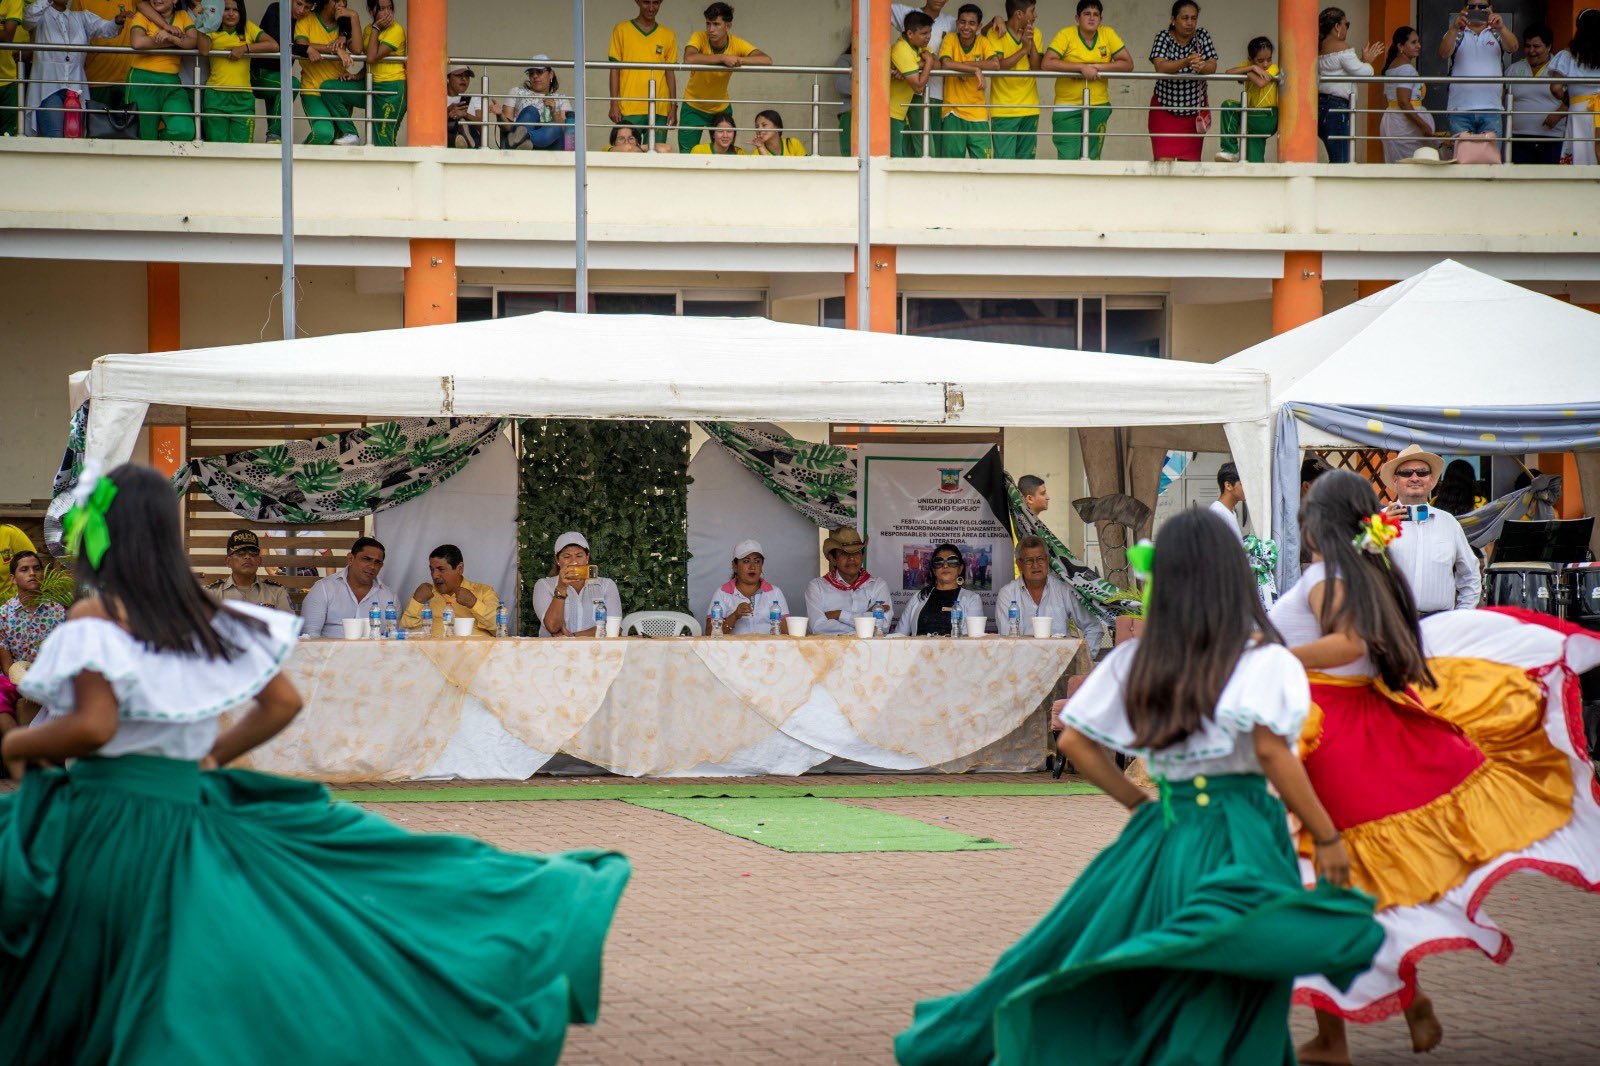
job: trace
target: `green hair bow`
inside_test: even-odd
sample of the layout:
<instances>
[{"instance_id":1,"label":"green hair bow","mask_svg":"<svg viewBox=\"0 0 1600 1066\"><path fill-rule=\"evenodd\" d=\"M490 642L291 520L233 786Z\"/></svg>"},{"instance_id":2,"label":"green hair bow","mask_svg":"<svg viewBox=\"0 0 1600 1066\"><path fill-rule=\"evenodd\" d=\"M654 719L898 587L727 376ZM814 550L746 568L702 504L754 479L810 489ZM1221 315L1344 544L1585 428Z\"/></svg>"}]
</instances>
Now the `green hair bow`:
<instances>
[{"instance_id":1,"label":"green hair bow","mask_svg":"<svg viewBox=\"0 0 1600 1066\"><path fill-rule=\"evenodd\" d=\"M64 543L70 555L86 554L91 566L98 568L110 544L110 536L105 516L117 493L117 486L106 477L93 478L92 487L85 493L77 494L77 502L63 517Z\"/></svg>"},{"instance_id":2,"label":"green hair bow","mask_svg":"<svg viewBox=\"0 0 1600 1066\"><path fill-rule=\"evenodd\" d=\"M1140 597L1142 606L1141 617L1147 617L1148 613L1151 588L1151 577L1153 569L1154 545L1150 540L1146 539L1126 548L1126 559L1133 574L1141 583Z\"/></svg>"}]
</instances>

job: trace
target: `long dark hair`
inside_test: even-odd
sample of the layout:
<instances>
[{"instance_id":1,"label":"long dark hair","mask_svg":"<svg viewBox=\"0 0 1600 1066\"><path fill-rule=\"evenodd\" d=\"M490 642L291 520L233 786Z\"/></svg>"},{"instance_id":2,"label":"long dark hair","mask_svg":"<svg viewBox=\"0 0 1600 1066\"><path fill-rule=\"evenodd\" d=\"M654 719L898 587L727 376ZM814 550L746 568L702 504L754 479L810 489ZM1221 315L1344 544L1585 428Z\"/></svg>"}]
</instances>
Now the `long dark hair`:
<instances>
[{"instance_id":1,"label":"long dark hair","mask_svg":"<svg viewBox=\"0 0 1600 1066\"><path fill-rule=\"evenodd\" d=\"M1434 506L1455 516L1460 516L1473 510L1476 493L1476 477L1468 461L1457 459L1448 464L1434 494Z\"/></svg>"},{"instance_id":2,"label":"long dark hair","mask_svg":"<svg viewBox=\"0 0 1600 1066\"><path fill-rule=\"evenodd\" d=\"M110 544L96 567L83 556L80 563L108 615L122 621L132 635L151 650L198 654L211 659L231 659L239 652L211 624L220 610L247 628L266 633L265 625L206 596L188 565L179 531L177 497L169 481L149 467L123 464L105 475L118 489L105 517Z\"/></svg>"},{"instance_id":3,"label":"long dark hair","mask_svg":"<svg viewBox=\"0 0 1600 1066\"><path fill-rule=\"evenodd\" d=\"M955 555L961 564L957 582L958 588L964 585L967 566L964 553L958 546L950 543L939 543L929 557L929 583L926 587L930 593L936 587L933 578L933 561L942 553L950 553Z\"/></svg>"},{"instance_id":4,"label":"long dark hair","mask_svg":"<svg viewBox=\"0 0 1600 1066\"><path fill-rule=\"evenodd\" d=\"M1406 579L1385 557L1358 549L1353 543L1363 522L1382 508L1370 482L1351 471L1333 470L1314 482L1305 500L1301 523L1313 548L1322 556L1330 580L1336 579L1343 584L1343 596L1337 604L1333 595L1326 596L1318 619L1325 633L1348 628L1366 644L1367 654L1385 685L1396 690L1411 684L1431 685L1435 682L1422 652L1414 597Z\"/></svg>"},{"instance_id":5,"label":"long dark hair","mask_svg":"<svg viewBox=\"0 0 1600 1066\"><path fill-rule=\"evenodd\" d=\"M1331 34L1332 30L1345 20L1346 16L1344 11L1337 7L1328 7L1320 11L1318 21L1318 36L1319 46Z\"/></svg>"},{"instance_id":6,"label":"long dark hair","mask_svg":"<svg viewBox=\"0 0 1600 1066\"><path fill-rule=\"evenodd\" d=\"M1214 717L1217 701L1255 631L1268 643L1284 643L1265 613L1248 562L1238 538L1216 514L1195 507L1171 517L1159 532L1145 627L1130 665L1124 701L1137 747L1160 749L1182 741Z\"/></svg>"},{"instance_id":7,"label":"long dark hair","mask_svg":"<svg viewBox=\"0 0 1600 1066\"><path fill-rule=\"evenodd\" d=\"M1403 26L1396 29L1392 36L1390 45L1387 52L1382 70L1386 71L1394 65L1401 49L1413 34L1417 32L1412 26Z\"/></svg>"},{"instance_id":8,"label":"long dark hair","mask_svg":"<svg viewBox=\"0 0 1600 1066\"><path fill-rule=\"evenodd\" d=\"M1593 69L1600 68L1600 10L1591 8L1581 13L1577 19L1575 33L1568 46L1568 50L1572 57L1587 68Z\"/></svg>"}]
</instances>

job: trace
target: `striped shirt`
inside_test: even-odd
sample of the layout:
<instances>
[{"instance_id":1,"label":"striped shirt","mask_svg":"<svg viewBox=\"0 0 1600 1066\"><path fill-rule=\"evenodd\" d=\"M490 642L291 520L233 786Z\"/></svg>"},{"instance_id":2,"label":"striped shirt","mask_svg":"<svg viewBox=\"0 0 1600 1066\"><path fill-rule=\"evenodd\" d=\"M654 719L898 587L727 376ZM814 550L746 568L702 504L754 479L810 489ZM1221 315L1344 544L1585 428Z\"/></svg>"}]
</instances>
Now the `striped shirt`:
<instances>
[{"instance_id":1,"label":"striped shirt","mask_svg":"<svg viewBox=\"0 0 1600 1066\"><path fill-rule=\"evenodd\" d=\"M1428 614L1453 609L1471 609L1478 605L1481 582L1476 558L1454 516L1430 506L1428 519L1421 523L1405 519L1400 536L1387 548L1391 563L1405 576L1411 587L1419 613Z\"/></svg>"}]
</instances>

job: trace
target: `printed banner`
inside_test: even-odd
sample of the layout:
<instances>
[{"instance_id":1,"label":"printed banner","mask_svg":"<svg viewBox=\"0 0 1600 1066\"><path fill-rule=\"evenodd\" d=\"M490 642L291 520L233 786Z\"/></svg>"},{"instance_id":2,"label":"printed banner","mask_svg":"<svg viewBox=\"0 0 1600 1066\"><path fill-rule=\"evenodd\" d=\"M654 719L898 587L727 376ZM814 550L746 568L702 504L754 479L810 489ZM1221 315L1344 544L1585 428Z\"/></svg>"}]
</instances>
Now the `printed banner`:
<instances>
[{"instance_id":1,"label":"printed banner","mask_svg":"<svg viewBox=\"0 0 1600 1066\"><path fill-rule=\"evenodd\" d=\"M964 586L980 594L987 614L993 619L996 591L1013 579L1011 530L1004 514L997 515L982 483L975 485L969 473L983 464L996 449L991 445L917 445L872 444L859 447L861 531L867 539L867 569L889 582L897 616L916 593L931 583L930 563L935 548L944 542L958 546L965 560Z\"/></svg>"}]
</instances>

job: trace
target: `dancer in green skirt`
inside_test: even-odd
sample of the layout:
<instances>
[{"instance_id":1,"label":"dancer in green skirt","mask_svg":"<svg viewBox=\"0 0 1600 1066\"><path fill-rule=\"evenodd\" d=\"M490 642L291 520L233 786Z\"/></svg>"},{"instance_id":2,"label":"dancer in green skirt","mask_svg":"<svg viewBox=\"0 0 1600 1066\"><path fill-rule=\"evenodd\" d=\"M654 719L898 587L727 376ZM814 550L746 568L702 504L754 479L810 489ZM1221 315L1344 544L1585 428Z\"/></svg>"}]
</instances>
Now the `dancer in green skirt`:
<instances>
[{"instance_id":1,"label":"dancer in green skirt","mask_svg":"<svg viewBox=\"0 0 1600 1066\"><path fill-rule=\"evenodd\" d=\"M1062 750L1087 778L1134 812L1122 835L1088 866L1047 917L1002 955L990 975L966 992L917 1004L913 1025L897 1037L895 1051L902 1064L998 1064L1294 1063L1288 1016L1293 979L1319 973L1343 988L1368 966L1383 939L1369 896L1344 888L1351 867L1339 835L1292 750L1311 703L1306 675L1265 616L1238 537L1213 514L1195 509L1170 518L1158 539L1144 636L1107 656L1063 712ZM1313 833L1322 881L1308 890L1301 881L1288 831L1285 803ZM1122 775L1100 745L1145 757L1161 788L1156 801Z\"/></svg>"},{"instance_id":2,"label":"dancer in green skirt","mask_svg":"<svg viewBox=\"0 0 1600 1066\"><path fill-rule=\"evenodd\" d=\"M293 648L300 621L288 613L206 597L187 567L179 536L176 500L165 477L127 464L101 479L86 471L67 521L68 544L95 590L46 641L22 688L48 710L44 720L5 735L0 755L26 771L19 791L0 798L0 1059L22 1064L115 1063L137 1066L426 1063L555 1063L569 1022L596 1018L603 939L630 869L623 856L602 850L546 856L506 854L470 837L412 835L351 805L332 804L321 785L220 768L288 727L302 701L280 667ZM221 714L249 707L220 730Z\"/></svg>"}]
</instances>

